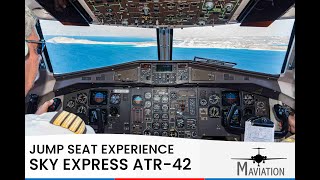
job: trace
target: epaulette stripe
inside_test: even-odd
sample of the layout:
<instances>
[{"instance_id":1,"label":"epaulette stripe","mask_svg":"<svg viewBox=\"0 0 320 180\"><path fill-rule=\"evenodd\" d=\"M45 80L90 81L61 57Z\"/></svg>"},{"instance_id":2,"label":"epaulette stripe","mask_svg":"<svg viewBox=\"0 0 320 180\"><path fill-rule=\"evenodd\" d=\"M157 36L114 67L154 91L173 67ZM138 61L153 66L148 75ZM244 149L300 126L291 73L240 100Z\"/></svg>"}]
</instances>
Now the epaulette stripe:
<instances>
[{"instance_id":1,"label":"epaulette stripe","mask_svg":"<svg viewBox=\"0 0 320 180\"><path fill-rule=\"evenodd\" d=\"M82 122L78 129L75 133L77 134L81 134L85 133L85 125L83 121Z\"/></svg>"},{"instance_id":2,"label":"epaulette stripe","mask_svg":"<svg viewBox=\"0 0 320 180\"><path fill-rule=\"evenodd\" d=\"M82 134L86 134L87 130L86 125L84 131Z\"/></svg>"},{"instance_id":3,"label":"epaulette stripe","mask_svg":"<svg viewBox=\"0 0 320 180\"><path fill-rule=\"evenodd\" d=\"M68 120L71 115L72 117L72 113L66 112L69 114L62 119L58 119L60 120L54 125L61 126L62 126L62 124L66 122L67 118Z\"/></svg>"},{"instance_id":4,"label":"epaulette stripe","mask_svg":"<svg viewBox=\"0 0 320 180\"><path fill-rule=\"evenodd\" d=\"M74 132L77 132L79 130L82 124L81 122ZM82 134L85 134L86 133L86 127L85 127L85 131ZM82 119L79 117L82 121L84 123ZM85 124L84 124L85 125Z\"/></svg>"},{"instance_id":5,"label":"epaulette stripe","mask_svg":"<svg viewBox=\"0 0 320 180\"><path fill-rule=\"evenodd\" d=\"M75 115L73 119L71 120L69 124L66 128L68 128L68 129L73 125L76 120L76 118L79 116Z\"/></svg>"},{"instance_id":6,"label":"epaulette stripe","mask_svg":"<svg viewBox=\"0 0 320 180\"><path fill-rule=\"evenodd\" d=\"M54 120L53 124L59 126L66 120L64 119L67 119L70 114L69 112L64 111L62 112L61 112L59 116L55 119Z\"/></svg>"},{"instance_id":7,"label":"epaulette stripe","mask_svg":"<svg viewBox=\"0 0 320 180\"><path fill-rule=\"evenodd\" d=\"M67 128L68 130L68 127L72 124L73 120L77 117L76 116L75 114L70 114L66 119L61 125L61 127Z\"/></svg>"},{"instance_id":8,"label":"epaulette stripe","mask_svg":"<svg viewBox=\"0 0 320 180\"><path fill-rule=\"evenodd\" d=\"M58 111L51 120L50 123L52 123L53 125L53 123L58 116L63 112L65 111Z\"/></svg>"},{"instance_id":9,"label":"epaulette stripe","mask_svg":"<svg viewBox=\"0 0 320 180\"><path fill-rule=\"evenodd\" d=\"M77 116L73 123L69 128L69 130L74 131L72 132L76 132L76 131L79 127L82 121L82 119L81 118Z\"/></svg>"}]
</instances>

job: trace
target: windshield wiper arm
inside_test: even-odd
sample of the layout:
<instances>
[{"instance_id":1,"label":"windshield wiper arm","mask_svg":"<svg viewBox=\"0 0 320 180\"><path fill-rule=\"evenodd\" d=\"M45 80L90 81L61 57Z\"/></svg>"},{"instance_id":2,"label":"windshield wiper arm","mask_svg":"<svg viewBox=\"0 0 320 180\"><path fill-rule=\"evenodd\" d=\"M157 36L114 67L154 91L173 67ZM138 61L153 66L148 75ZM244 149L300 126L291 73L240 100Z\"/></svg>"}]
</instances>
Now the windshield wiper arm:
<instances>
[{"instance_id":1,"label":"windshield wiper arm","mask_svg":"<svg viewBox=\"0 0 320 180\"><path fill-rule=\"evenodd\" d=\"M203 62L217 65L229 67L233 67L238 64L236 63L234 63L225 61L217 60L206 58L199 57L195 56L194 59L194 61L199 62Z\"/></svg>"}]
</instances>

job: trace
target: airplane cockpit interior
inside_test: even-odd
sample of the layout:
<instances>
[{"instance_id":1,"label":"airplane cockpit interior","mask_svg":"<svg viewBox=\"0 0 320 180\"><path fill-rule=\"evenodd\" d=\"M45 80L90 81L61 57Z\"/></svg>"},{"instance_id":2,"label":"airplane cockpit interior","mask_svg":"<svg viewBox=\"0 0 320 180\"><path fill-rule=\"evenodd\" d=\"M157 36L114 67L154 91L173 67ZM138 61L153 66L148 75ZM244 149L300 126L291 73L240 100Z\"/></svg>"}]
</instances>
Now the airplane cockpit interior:
<instances>
[{"instance_id":1,"label":"airplane cockpit interior","mask_svg":"<svg viewBox=\"0 0 320 180\"><path fill-rule=\"evenodd\" d=\"M276 142L289 135L287 119L282 115L294 112L295 106L294 86L295 63L295 0L70 0L66 1L36 0L25 0L26 4L38 18L37 29L39 36L47 41L39 68L40 76L25 99L25 114L33 114L42 103L53 98L59 98L61 104L57 110L63 110L74 113L83 119L87 125L91 126L97 134L128 134L214 140L243 141L247 121L259 126L274 126L274 138ZM141 45L131 54L132 46L128 40L94 44L92 39L86 44L79 43L77 47L88 45L95 46L95 50L86 48L67 50L73 44L67 42L68 38L46 38L46 29L45 24L51 21L68 28L87 28L93 26L99 28L99 33L103 28L127 30L129 38L131 30L142 34L152 32L154 46L146 47L153 49L152 54L142 48L147 48L137 40L136 44ZM210 51L211 44L228 44L228 47L235 46L239 43L237 30L229 30L236 26L236 29L247 28L258 33L266 31L275 24L281 24L289 19L292 25L287 29L286 42L280 43L273 39L261 40L259 35L254 39L248 40L238 53L233 49L231 54L224 48ZM209 40L200 48L178 48L176 37L180 36L185 46L197 44L197 39L189 37L194 35ZM249 68L242 68L241 63L247 61L243 56L246 51L257 54L250 62ZM279 48L274 51L245 50L257 44ZM214 54L227 56L236 60L220 59L200 54L205 51ZM210 40L211 36L206 29L213 29L226 28L219 34L214 34L217 40ZM77 59L72 60L72 65L61 57L70 57L66 53L72 54L80 53ZM58 67L71 68L76 65L84 67L74 71L57 71ZM230 42L220 37L225 33L233 33L235 37L229 37ZM273 61L272 52L281 53L281 60ZM70 30L70 39L75 40L78 33ZM278 71L268 71L277 63ZM59 31L58 26L54 26L52 32ZM103 46L109 46L110 50L103 51ZM99 65L90 69L92 62ZM182 55L179 59L177 53L183 50ZM116 45L122 42L128 43L124 46ZM57 45L62 46L61 50L55 50ZM188 54L192 54L192 58L184 58ZM282 28L275 29L281 34ZM241 40L246 41L247 33ZM267 70L260 71L258 66ZM100 59L94 59L98 54ZM186 31L190 34L181 34ZM93 33L88 29L88 34Z\"/></svg>"}]
</instances>

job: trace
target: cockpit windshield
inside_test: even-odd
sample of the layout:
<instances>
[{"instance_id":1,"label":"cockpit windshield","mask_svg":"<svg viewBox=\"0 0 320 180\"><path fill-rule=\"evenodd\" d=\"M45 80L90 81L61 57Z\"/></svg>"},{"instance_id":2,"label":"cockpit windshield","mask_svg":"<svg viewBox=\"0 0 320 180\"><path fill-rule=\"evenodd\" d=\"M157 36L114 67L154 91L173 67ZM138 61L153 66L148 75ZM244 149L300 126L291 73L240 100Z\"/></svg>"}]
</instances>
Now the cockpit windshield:
<instances>
[{"instance_id":1,"label":"cockpit windshield","mask_svg":"<svg viewBox=\"0 0 320 180\"><path fill-rule=\"evenodd\" d=\"M56 21L41 20L40 22L43 34L47 44L47 48L52 67L55 74L62 74L102 67L140 60L158 60L157 36L156 29L152 29L136 27L124 27L110 26L90 25L90 27L82 26L64 26L60 22ZM280 74L292 30L294 19L276 21L267 28L259 27L240 27L239 24L234 24L211 27L197 27L178 29L173 29L173 39L172 60L194 60L196 57L230 62L238 64L234 68L266 73L271 74Z\"/></svg>"}]
</instances>

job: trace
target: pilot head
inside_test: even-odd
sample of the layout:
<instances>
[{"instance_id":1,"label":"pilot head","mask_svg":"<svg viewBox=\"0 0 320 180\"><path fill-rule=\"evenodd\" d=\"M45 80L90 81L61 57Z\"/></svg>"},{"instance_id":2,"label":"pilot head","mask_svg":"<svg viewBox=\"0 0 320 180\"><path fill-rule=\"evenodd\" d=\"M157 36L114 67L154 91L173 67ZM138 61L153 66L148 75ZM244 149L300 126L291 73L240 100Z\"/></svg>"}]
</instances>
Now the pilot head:
<instances>
[{"instance_id":1,"label":"pilot head","mask_svg":"<svg viewBox=\"0 0 320 180\"><path fill-rule=\"evenodd\" d=\"M289 132L292 132L290 133L295 134L295 114L294 113L290 113L289 118L288 116L288 121L289 127L288 128Z\"/></svg>"},{"instance_id":2,"label":"pilot head","mask_svg":"<svg viewBox=\"0 0 320 180\"><path fill-rule=\"evenodd\" d=\"M35 17L27 6L25 6L25 96L27 95L29 91L33 86L34 82L36 81L39 76L39 72L38 72L40 60L41 60L41 52L43 45L43 43L41 42L38 34L35 27L36 21L37 21Z\"/></svg>"}]
</instances>

